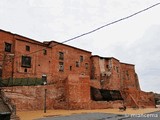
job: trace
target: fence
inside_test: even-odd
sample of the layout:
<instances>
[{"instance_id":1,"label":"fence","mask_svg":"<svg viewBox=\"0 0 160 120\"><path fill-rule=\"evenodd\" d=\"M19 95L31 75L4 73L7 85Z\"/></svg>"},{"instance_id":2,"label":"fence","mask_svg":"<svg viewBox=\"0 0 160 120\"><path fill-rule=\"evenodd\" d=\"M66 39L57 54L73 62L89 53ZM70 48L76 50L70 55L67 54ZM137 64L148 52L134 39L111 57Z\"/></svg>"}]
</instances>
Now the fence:
<instances>
[{"instance_id":1,"label":"fence","mask_svg":"<svg viewBox=\"0 0 160 120\"><path fill-rule=\"evenodd\" d=\"M42 85L43 83L42 78L8 78L6 79L0 79L0 87L4 87L15 86L31 86Z\"/></svg>"}]
</instances>

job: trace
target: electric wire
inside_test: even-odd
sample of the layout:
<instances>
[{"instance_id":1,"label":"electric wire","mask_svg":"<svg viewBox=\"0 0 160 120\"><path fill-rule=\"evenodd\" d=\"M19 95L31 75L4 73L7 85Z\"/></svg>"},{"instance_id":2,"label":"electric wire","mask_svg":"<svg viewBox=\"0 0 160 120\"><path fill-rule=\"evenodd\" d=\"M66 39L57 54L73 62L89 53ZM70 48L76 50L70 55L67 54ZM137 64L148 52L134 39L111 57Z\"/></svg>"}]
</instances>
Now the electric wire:
<instances>
[{"instance_id":1,"label":"electric wire","mask_svg":"<svg viewBox=\"0 0 160 120\"><path fill-rule=\"evenodd\" d=\"M54 47L58 45L61 44L71 41L72 41L76 39L87 35L95 32L101 29L114 24L125 20L137 15L150 9L159 5L160 5L160 3L156 3L156 4L150 6L146 8L132 14L117 20L111 22L101 26L88 32L82 34L72 38L66 40L59 43L58 42L51 47ZM24 55L30 55L44 50L44 48L27 54ZM16 56L15 58L22 57L20 56ZM0 61L4 61L5 60L0 60ZM8 60L12 59L10 58L11 59L6 59Z\"/></svg>"}]
</instances>

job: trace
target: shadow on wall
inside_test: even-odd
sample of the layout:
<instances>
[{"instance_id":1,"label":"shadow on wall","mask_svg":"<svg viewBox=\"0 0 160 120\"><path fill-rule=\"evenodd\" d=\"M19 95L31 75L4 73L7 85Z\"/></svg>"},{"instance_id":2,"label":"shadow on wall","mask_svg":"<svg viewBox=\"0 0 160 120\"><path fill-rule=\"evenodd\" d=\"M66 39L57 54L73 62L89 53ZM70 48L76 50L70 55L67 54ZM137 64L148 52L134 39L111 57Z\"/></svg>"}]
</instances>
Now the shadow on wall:
<instances>
[{"instance_id":1,"label":"shadow on wall","mask_svg":"<svg viewBox=\"0 0 160 120\"><path fill-rule=\"evenodd\" d=\"M120 91L116 90L109 90L103 89L99 89L92 87L91 88L91 99L94 101L112 101L119 100L123 100L122 96L121 95Z\"/></svg>"}]
</instances>

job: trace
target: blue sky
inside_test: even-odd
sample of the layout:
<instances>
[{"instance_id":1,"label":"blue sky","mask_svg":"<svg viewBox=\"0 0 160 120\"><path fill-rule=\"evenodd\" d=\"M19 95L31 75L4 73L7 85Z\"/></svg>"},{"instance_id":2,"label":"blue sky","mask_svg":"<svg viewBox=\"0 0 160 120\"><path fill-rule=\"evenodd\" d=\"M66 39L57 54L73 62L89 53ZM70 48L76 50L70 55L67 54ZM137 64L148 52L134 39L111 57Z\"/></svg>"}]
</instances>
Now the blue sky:
<instances>
[{"instance_id":1,"label":"blue sky","mask_svg":"<svg viewBox=\"0 0 160 120\"><path fill-rule=\"evenodd\" d=\"M134 13L145 8L150 6L160 1L158 0L102 0L22 0L1 0L0 5L0 29L1 29L15 33L37 40L41 41L50 40L55 40L60 42L84 33L103 25ZM123 62L135 64L136 66L136 71L138 74L141 87L142 90L147 91L160 92L160 74L159 76L160 68L160 41L159 43L160 35L160 17L159 13L160 9L160 5L145 12L126 20L107 27L89 35L79 38L73 41L67 43L67 44L91 51L92 51L94 55L97 54L103 56L112 56L118 59Z\"/></svg>"}]
</instances>

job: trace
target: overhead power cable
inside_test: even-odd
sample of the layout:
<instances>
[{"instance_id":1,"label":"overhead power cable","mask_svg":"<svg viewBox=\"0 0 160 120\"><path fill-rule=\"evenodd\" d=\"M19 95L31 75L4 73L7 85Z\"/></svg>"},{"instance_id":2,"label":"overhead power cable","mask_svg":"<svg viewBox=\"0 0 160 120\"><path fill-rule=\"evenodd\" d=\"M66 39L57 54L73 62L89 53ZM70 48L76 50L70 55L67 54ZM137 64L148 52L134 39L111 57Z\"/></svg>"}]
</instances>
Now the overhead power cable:
<instances>
[{"instance_id":1,"label":"overhead power cable","mask_svg":"<svg viewBox=\"0 0 160 120\"><path fill-rule=\"evenodd\" d=\"M82 34L77 36L64 41L53 45L53 47L58 45L61 44L71 41L76 39L87 35L95 32L101 29L111 25L125 20L137 15L138 14L139 14L148 10L159 5L160 5L160 3L157 3L144 9L139 11L127 16L120 19L114 21L101 26L88 32ZM44 48L30 53L28 54L26 55L28 55L39 52L44 50ZM15 58L20 57L22 56L18 56ZM5 60L0 60L0 61L4 61ZM11 59L6 59L9 60Z\"/></svg>"},{"instance_id":2,"label":"overhead power cable","mask_svg":"<svg viewBox=\"0 0 160 120\"><path fill-rule=\"evenodd\" d=\"M128 16L122 18L114 21L101 26L88 32L82 34L77 36L64 41L61 43L65 43L73 40L87 35L97 31L101 29L116 23L127 19L132 17L136 15L146 11L156 6L160 5L160 3L157 3L153 5L144 9L134 13Z\"/></svg>"}]
</instances>

